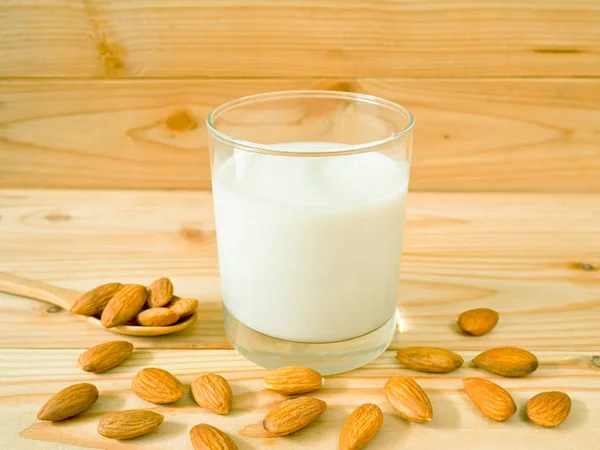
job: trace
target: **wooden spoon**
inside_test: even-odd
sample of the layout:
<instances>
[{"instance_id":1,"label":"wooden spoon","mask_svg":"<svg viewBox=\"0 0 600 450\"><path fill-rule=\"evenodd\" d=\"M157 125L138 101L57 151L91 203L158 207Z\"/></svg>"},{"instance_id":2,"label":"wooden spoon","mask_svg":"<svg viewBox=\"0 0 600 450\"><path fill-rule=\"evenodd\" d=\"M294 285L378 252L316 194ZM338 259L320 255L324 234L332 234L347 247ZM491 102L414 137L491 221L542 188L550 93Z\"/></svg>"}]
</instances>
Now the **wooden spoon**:
<instances>
[{"instance_id":1,"label":"wooden spoon","mask_svg":"<svg viewBox=\"0 0 600 450\"><path fill-rule=\"evenodd\" d=\"M83 292L59 287L42 282L21 277L8 273L0 272L0 292L4 292L31 298L47 302L69 311L74 302ZM197 312L186 318L181 322L169 326L153 327L122 325L109 328L105 328L97 318L78 315L78 317L87 322L110 332L126 335L137 336L155 336L164 335L177 332L185 329L193 325L197 319Z\"/></svg>"}]
</instances>

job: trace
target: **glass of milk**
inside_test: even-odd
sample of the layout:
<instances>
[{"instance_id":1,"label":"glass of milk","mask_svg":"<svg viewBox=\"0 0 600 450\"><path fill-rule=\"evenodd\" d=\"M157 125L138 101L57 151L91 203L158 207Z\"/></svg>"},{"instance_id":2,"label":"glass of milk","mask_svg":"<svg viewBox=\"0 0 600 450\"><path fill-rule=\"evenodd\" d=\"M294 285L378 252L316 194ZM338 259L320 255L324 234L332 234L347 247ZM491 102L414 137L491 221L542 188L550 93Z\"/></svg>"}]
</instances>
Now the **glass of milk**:
<instances>
[{"instance_id":1,"label":"glass of milk","mask_svg":"<svg viewBox=\"0 0 600 450\"><path fill-rule=\"evenodd\" d=\"M220 106L207 118L216 228L226 332L234 347L247 358L267 368L289 365L310 366L324 374L338 373L359 367L378 357L389 345L395 332L398 282L414 120L410 113L400 105L372 96L345 92L323 91L285 91L245 97Z\"/></svg>"}]
</instances>

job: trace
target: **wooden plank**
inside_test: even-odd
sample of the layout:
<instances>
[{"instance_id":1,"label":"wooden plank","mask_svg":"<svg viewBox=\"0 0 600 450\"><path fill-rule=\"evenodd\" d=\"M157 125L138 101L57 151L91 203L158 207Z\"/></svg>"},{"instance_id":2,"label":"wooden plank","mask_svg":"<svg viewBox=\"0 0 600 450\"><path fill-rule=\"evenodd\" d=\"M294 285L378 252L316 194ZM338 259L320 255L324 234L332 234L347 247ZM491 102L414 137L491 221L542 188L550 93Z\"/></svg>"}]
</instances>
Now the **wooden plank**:
<instances>
[{"instance_id":1,"label":"wooden plank","mask_svg":"<svg viewBox=\"0 0 600 450\"><path fill-rule=\"evenodd\" d=\"M580 352L539 352L540 368L526 379L510 379L495 377L475 369L463 368L450 374L423 374L400 368L392 352L387 352L375 362L362 369L326 379L324 388L310 395L326 400L329 408L316 422L292 436L265 440L242 437L237 432L246 425L260 421L268 409L284 399L281 395L266 391L261 387L265 371L249 363L233 351L138 350L122 366L100 375L86 374L75 366L78 350L33 350L26 353L18 350L1 350L3 384L0 388L0 420L3 425L3 448L18 449L44 448L49 449L82 448L127 449L173 449L190 448L188 429L198 423L209 423L229 433L242 450L269 448L286 449L310 448L333 449L341 427L348 414L359 404L369 402L378 404L384 412L384 425L370 445L377 449L418 448L425 450L442 448L452 441L452 448L473 448L474 441L481 450L499 450L507 448L548 449L590 449L596 447L600 434L597 424L600 419L600 369L591 354ZM435 419L424 425L412 424L399 418L386 403L382 388L388 378L394 375L413 375L430 396ZM461 379L466 376L487 376L507 389L514 397L520 412L504 423L495 423L483 417L472 405L464 392ZM137 408L150 408L164 415L165 421L156 432L132 441L110 441L99 436L96 431L98 420L105 412ZM53 424L38 422L35 416L39 408L53 393L70 384L84 381L94 383L100 389L100 398L91 408L75 419ZM184 383L186 393L179 402L167 406L152 405L132 394L129 381L138 370L149 365L168 369ZM552 389L566 391L574 403L569 418L554 431L543 429L528 422L522 414L526 401L538 392ZM234 395L233 410L229 416L218 416L202 410L190 397L188 384L200 374L212 371L220 373L230 381ZM467 361L474 356L475 352L462 352Z\"/></svg>"},{"instance_id":2,"label":"wooden plank","mask_svg":"<svg viewBox=\"0 0 600 450\"><path fill-rule=\"evenodd\" d=\"M448 347L463 350L481 350L499 345L520 345L534 350L597 351L600 347L600 332L597 326L600 315L600 195L585 194L411 193L409 199L404 255L399 290L400 329L391 348L421 344ZM84 291L104 282L116 280L147 284L161 275L172 278L177 293L200 298L200 319L193 329L170 337L133 339L139 348L230 348L223 330L211 193L204 192L4 190L0 194L0 270ZM41 302L3 294L0 298L0 348L84 348L115 338L111 334L80 321L73 315ZM501 322L491 334L476 339L460 335L454 326L457 314L465 310L485 306L500 311Z\"/></svg>"},{"instance_id":3,"label":"wooden plank","mask_svg":"<svg viewBox=\"0 0 600 450\"><path fill-rule=\"evenodd\" d=\"M412 190L493 191L600 191L600 80L587 79L533 80L457 80L402 79L391 80L278 80L152 80L0 81L0 187L53 188L156 188L183 189L210 188L210 181L204 121L210 110L226 101L253 93L286 89L321 88L371 93L404 104L415 114L417 122L411 185Z\"/></svg>"},{"instance_id":4,"label":"wooden plank","mask_svg":"<svg viewBox=\"0 0 600 450\"><path fill-rule=\"evenodd\" d=\"M0 66L1 76L94 77L245 77L350 76L354 77L429 76L580 76L599 75L598 54L600 50L600 5L592 0L526 0L463 2L448 0L411 1L407 0L349 1L343 0L255 0L242 2L215 0L148 0L133 2L122 0L52 0L41 3L6 0L0 6L0 59L6 63Z\"/></svg>"}]
</instances>

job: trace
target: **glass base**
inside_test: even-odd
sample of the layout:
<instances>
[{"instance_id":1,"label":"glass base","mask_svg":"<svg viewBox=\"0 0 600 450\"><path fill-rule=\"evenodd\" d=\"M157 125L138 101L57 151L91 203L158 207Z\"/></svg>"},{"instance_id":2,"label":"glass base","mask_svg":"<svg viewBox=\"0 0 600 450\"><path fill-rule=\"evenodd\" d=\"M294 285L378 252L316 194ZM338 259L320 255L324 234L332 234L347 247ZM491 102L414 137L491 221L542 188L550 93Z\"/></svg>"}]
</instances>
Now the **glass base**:
<instances>
[{"instance_id":1,"label":"glass base","mask_svg":"<svg viewBox=\"0 0 600 450\"><path fill-rule=\"evenodd\" d=\"M325 375L340 373L352 370L365 365L374 360L383 353L392 341L396 326L396 315L392 316L384 325L369 333L356 338L342 341L326 343L306 343L282 340L262 334L248 327L236 319L225 307L224 316L225 328L227 336L236 350L246 358L255 363L269 369L294 365L309 367Z\"/></svg>"}]
</instances>

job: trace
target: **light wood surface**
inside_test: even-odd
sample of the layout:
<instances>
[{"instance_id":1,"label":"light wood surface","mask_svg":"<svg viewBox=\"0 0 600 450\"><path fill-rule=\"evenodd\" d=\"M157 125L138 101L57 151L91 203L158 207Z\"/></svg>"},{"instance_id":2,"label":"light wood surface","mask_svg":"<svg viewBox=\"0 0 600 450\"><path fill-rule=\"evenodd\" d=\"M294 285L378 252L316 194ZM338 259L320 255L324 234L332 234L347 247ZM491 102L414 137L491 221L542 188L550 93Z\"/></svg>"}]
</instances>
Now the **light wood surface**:
<instances>
[{"instance_id":1,"label":"light wood surface","mask_svg":"<svg viewBox=\"0 0 600 450\"><path fill-rule=\"evenodd\" d=\"M34 77L219 77L376 76L600 76L598 57L600 50L600 5L595 0L525 0L462 2L451 0L429 0L416 2L408 0L279 0L226 1L222 0L147 0L132 2L125 0L47 0L42 3L4 0L0 6L0 60L0 75Z\"/></svg>"},{"instance_id":2,"label":"light wood surface","mask_svg":"<svg viewBox=\"0 0 600 450\"><path fill-rule=\"evenodd\" d=\"M83 349L115 338L50 305L10 295L0 295L0 416L3 449L65 449L88 448L125 449L191 449L187 435L190 426L206 421L229 432L242 450L269 448L333 448L341 426L350 411L360 403L375 402L385 410L384 426L369 449L423 448L503 449L507 448L588 450L594 448L600 438L597 424L600 419L600 333L597 326L600 315L600 195L591 194L410 193L399 305L403 321L391 349L412 345L439 345L458 351L467 362L481 350L502 345L519 345L538 354L541 368L527 379L494 379L514 395L520 411L505 424L494 423L481 416L465 396L460 379L465 376L491 376L467 367L447 375L426 375L402 369L391 350L366 368L328 379L324 390L313 394L327 401L330 409L313 425L289 439L254 440L239 436L238 429L262 419L267 409L283 398L260 389L265 372L230 350L223 334L211 197L208 192L3 190L0 196L0 268L74 289L86 289L104 281L117 280L146 283L163 274L173 278L176 292L200 298L200 318L193 330L164 338L132 339L138 350L121 366L100 376L82 372L75 363ZM172 371L187 386L199 373L218 372L231 381L235 397L233 413L227 417L213 416L196 407L188 395L175 405L155 408L130 392L131 377L140 369L154 365ZM381 392L388 376L414 374L432 398L435 421L425 425L409 424L391 412ZM148 407L165 414L166 420L156 433L133 441L112 442L98 436L95 431L100 415L106 411ZM81 381L91 381L101 390L100 400L79 418L58 424L41 423L34 418L41 405L60 388ZM565 423L555 430L540 429L523 418L522 411L527 399L540 391L562 389L573 398L573 411ZM501 319L495 331L479 339L459 335L454 324L458 312L481 305L499 310Z\"/></svg>"},{"instance_id":3,"label":"light wood surface","mask_svg":"<svg viewBox=\"0 0 600 450\"><path fill-rule=\"evenodd\" d=\"M205 119L211 109L226 101L245 95L272 90L318 88L366 92L401 103L413 112L417 120L411 179L411 190L490 191L555 191L600 192L600 81L593 79L494 79L306 80L247 80L111 80L10 80L0 81L0 187L53 188L146 188L191 189L210 187Z\"/></svg>"},{"instance_id":4,"label":"light wood surface","mask_svg":"<svg viewBox=\"0 0 600 450\"><path fill-rule=\"evenodd\" d=\"M243 426L260 421L269 408L283 400L284 396L266 391L262 387L265 371L248 362L231 350L137 350L122 366L100 375L85 374L75 365L79 350L31 350L27 353L5 349L0 354L5 362L0 390L0 411L6 448L75 449L80 448L127 449L192 449L187 432L193 425L204 422L217 426L231 435L241 450L272 448L277 449L334 449L342 425L347 416L359 403L374 402L384 411L384 424L378 435L367 448L396 450L417 448L425 450L444 448L499 450L509 448L546 449L594 449L600 436L597 424L600 419L600 369L586 353L541 351L537 353L541 363L539 370L525 380L493 377L471 368L462 368L450 374L436 375L417 373L401 368L394 357L394 352L387 352L374 363L345 375L327 378L323 389L311 395L327 401L329 408L316 422L291 437L271 439L253 439L240 436L238 432ZM396 375L413 375L430 396L434 412L434 421L422 425L410 423L400 418L387 406L382 389L388 377ZM100 392L100 399L79 418L56 424L43 423L34 419L40 407L52 393L72 383L83 381L95 384ZM462 387L462 377L482 375L492 379L512 393L518 406L518 413L505 423L495 423L483 417L471 404ZM110 410L148 408L165 415L165 422L152 434L129 441L110 441L96 434L96 426L102 414ZM174 405L163 406L152 405L137 397L130 390L131 379L141 368L158 365L170 371L185 385L185 396ZM565 390L574 402L570 416L559 428L549 430L530 424L521 414L527 400L534 395L549 388ZM233 409L229 416L219 416L206 412L194 403L189 394L189 384L199 375L210 371L220 373L229 380L234 394ZM469 361L476 353L467 351L460 353Z\"/></svg>"}]
</instances>

